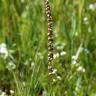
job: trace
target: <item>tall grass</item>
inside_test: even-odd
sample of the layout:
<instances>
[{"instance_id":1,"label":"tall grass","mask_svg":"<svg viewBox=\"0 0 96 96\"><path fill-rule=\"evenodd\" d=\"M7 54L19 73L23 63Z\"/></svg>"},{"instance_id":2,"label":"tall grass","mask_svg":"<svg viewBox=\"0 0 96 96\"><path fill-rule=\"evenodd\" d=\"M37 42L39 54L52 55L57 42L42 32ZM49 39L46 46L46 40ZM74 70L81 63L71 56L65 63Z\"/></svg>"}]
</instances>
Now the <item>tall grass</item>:
<instances>
[{"instance_id":1,"label":"tall grass","mask_svg":"<svg viewBox=\"0 0 96 96\"><path fill-rule=\"evenodd\" d=\"M54 0L50 0L51 8L52 9L54 40L54 56L53 62L54 68L52 73L48 73L48 66L47 53L48 55L47 46L47 23L44 4L44 1L40 0L0 0L0 96L4 90L8 95L12 90L14 91L12 96L68 96L96 96L96 42L95 44L96 38L96 25L95 21L96 17L96 0L59 0L58 1ZM48 81L48 74L52 74L51 86Z\"/></svg>"}]
</instances>

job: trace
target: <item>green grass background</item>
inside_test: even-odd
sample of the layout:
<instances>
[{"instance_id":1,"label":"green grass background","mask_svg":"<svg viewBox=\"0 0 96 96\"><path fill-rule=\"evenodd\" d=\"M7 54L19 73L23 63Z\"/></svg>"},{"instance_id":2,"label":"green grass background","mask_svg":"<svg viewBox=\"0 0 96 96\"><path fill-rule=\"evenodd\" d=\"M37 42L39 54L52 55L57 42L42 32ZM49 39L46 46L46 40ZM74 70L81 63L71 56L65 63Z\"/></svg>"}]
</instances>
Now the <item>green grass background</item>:
<instances>
[{"instance_id":1,"label":"green grass background","mask_svg":"<svg viewBox=\"0 0 96 96\"><path fill-rule=\"evenodd\" d=\"M5 59L4 60L1 56L0 59L0 90L4 89L9 90L11 89L15 91L14 96L39 96L40 92L46 92L46 96L96 96L96 22L95 24L96 18L96 7L95 10L90 10L89 7L90 4L95 4L95 8L96 6L96 0L50 0L51 9L52 9L53 24L54 38L54 54L64 51L66 52L66 55L57 57L58 58L54 59L53 64L57 70L57 73L52 78L58 80L50 85L48 83L48 75L47 68L48 64L47 57L47 22L45 13L44 0L0 0L0 44L5 43L7 47L8 50L12 50L13 52ZM81 45L83 49L80 53L76 65L72 64L72 56L76 54L80 48L80 44ZM13 70L9 71L6 67L10 61L14 63L17 67ZM82 66L85 68L85 72L77 71L78 66ZM58 46L62 46L65 44L64 48L62 49L58 49ZM61 81L56 79L57 75L61 77ZM88 18L87 23L83 20L86 16ZM34 64L34 66L31 65Z\"/></svg>"}]
</instances>

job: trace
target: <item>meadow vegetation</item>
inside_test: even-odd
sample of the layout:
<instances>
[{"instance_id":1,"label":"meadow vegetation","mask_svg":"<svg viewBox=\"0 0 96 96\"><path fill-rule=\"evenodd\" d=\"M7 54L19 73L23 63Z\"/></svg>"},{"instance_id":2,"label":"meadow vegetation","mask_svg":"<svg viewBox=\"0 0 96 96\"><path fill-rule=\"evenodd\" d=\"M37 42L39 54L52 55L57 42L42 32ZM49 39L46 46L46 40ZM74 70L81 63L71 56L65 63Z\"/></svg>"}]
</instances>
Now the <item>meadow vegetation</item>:
<instances>
[{"instance_id":1,"label":"meadow vegetation","mask_svg":"<svg viewBox=\"0 0 96 96\"><path fill-rule=\"evenodd\" d=\"M8 96L96 96L96 0L50 0L50 5L51 5L53 21L54 51L54 56L53 63L54 69L52 73L48 73L48 62L47 57L48 53L47 42L47 21L45 11L44 0L0 0L0 96L6 96L9 94ZM49 74L53 74L51 79L53 79L48 81ZM49 85L49 81L52 83Z\"/></svg>"}]
</instances>

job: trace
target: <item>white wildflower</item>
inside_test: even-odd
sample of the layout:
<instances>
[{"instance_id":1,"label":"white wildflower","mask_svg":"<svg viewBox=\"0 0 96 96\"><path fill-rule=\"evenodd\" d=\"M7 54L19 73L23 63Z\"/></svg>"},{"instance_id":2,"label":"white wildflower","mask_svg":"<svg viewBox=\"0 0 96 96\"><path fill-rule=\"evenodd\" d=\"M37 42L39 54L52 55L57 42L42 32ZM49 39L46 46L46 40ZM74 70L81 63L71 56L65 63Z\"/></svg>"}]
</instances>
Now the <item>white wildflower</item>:
<instances>
[{"instance_id":1,"label":"white wildflower","mask_svg":"<svg viewBox=\"0 0 96 96\"><path fill-rule=\"evenodd\" d=\"M66 55L66 52L64 51L63 50L60 54L61 56Z\"/></svg>"},{"instance_id":2,"label":"white wildflower","mask_svg":"<svg viewBox=\"0 0 96 96\"><path fill-rule=\"evenodd\" d=\"M72 60L72 64L75 65L77 63L76 60Z\"/></svg>"},{"instance_id":3,"label":"white wildflower","mask_svg":"<svg viewBox=\"0 0 96 96\"><path fill-rule=\"evenodd\" d=\"M6 93L7 92L2 92L0 95L1 96L7 96Z\"/></svg>"},{"instance_id":4,"label":"white wildflower","mask_svg":"<svg viewBox=\"0 0 96 96\"><path fill-rule=\"evenodd\" d=\"M57 46L57 50L61 50L65 47L62 46Z\"/></svg>"},{"instance_id":5,"label":"white wildflower","mask_svg":"<svg viewBox=\"0 0 96 96\"><path fill-rule=\"evenodd\" d=\"M64 43L63 43L55 48L58 50L63 50L66 44Z\"/></svg>"},{"instance_id":6,"label":"white wildflower","mask_svg":"<svg viewBox=\"0 0 96 96\"><path fill-rule=\"evenodd\" d=\"M96 3L92 4L90 4L89 7L89 9L93 11L96 10Z\"/></svg>"},{"instance_id":7,"label":"white wildflower","mask_svg":"<svg viewBox=\"0 0 96 96\"><path fill-rule=\"evenodd\" d=\"M11 95L13 95L14 94L14 90L10 90Z\"/></svg>"},{"instance_id":8,"label":"white wildflower","mask_svg":"<svg viewBox=\"0 0 96 96\"><path fill-rule=\"evenodd\" d=\"M6 67L9 71L13 70L17 67L16 66L11 60Z\"/></svg>"},{"instance_id":9,"label":"white wildflower","mask_svg":"<svg viewBox=\"0 0 96 96\"><path fill-rule=\"evenodd\" d=\"M29 69L32 70L34 68L35 64L36 63L32 61L31 64L31 65Z\"/></svg>"},{"instance_id":10,"label":"white wildflower","mask_svg":"<svg viewBox=\"0 0 96 96\"><path fill-rule=\"evenodd\" d=\"M53 82L56 82L56 79L53 79Z\"/></svg>"},{"instance_id":11,"label":"white wildflower","mask_svg":"<svg viewBox=\"0 0 96 96\"><path fill-rule=\"evenodd\" d=\"M51 71L53 72L49 72L49 75L54 74L56 74L57 70L58 69L52 69ZM50 70L50 69L49 68L49 70Z\"/></svg>"},{"instance_id":12,"label":"white wildflower","mask_svg":"<svg viewBox=\"0 0 96 96\"><path fill-rule=\"evenodd\" d=\"M34 62L31 62L31 67L32 67L36 64Z\"/></svg>"},{"instance_id":13,"label":"white wildflower","mask_svg":"<svg viewBox=\"0 0 96 96\"><path fill-rule=\"evenodd\" d=\"M53 73L50 72L47 74L51 75Z\"/></svg>"},{"instance_id":14,"label":"white wildflower","mask_svg":"<svg viewBox=\"0 0 96 96\"><path fill-rule=\"evenodd\" d=\"M83 19L84 21L88 21L88 17L86 15Z\"/></svg>"},{"instance_id":15,"label":"white wildflower","mask_svg":"<svg viewBox=\"0 0 96 96\"><path fill-rule=\"evenodd\" d=\"M53 69L52 74L56 74L57 70L58 69Z\"/></svg>"},{"instance_id":16,"label":"white wildflower","mask_svg":"<svg viewBox=\"0 0 96 96\"><path fill-rule=\"evenodd\" d=\"M77 37L78 36L78 32L75 32L75 36Z\"/></svg>"},{"instance_id":17,"label":"white wildflower","mask_svg":"<svg viewBox=\"0 0 96 96\"><path fill-rule=\"evenodd\" d=\"M87 48L84 48L84 52L87 54L91 53L90 52Z\"/></svg>"},{"instance_id":18,"label":"white wildflower","mask_svg":"<svg viewBox=\"0 0 96 96\"><path fill-rule=\"evenodd\" d=\"M74 54L72 57L73 60L77 60L77 58Z\"/></svg>"},{"instance_id":19,"label":"white wildflower","mask_svg":"<svg viewBox=\"0 0 96 96\"><path fill-rule=\"evenodd\" d=\"M83 68L82 72L85 72L85 69Z\"/></svg>"},{"instance_id":20,"label":"white wildflower","mask_svg":"<svg viewBox=\"0 0 96 96\"><path fill-rule=\"evenodd\" d=\"M78 71L85 72L85 69L81 66L79 66L77 70Z\"/></svg>"},{"instance_id":21,"label":"white wildflower","mask_svg":"<svg viewBox=\"0 0 96 96\"><path fill-rule=\"evenodd\" d=\"M88 19L88 17L86 15L83 19L85 24L89 24Z\"/></svg>"},{"instance_id":22,"label":"white wildflower","mask_svg":"<svg viewBox=\"0 0 96 96\"><path fill-rule=\"evenodd\" d=\"M57 79L59 80L63 79L59 76L57 76Z\"/></svg>"},{"instance_id":23,"label":"white wildflower","mask_svg":"<svg viewBox=\"0 0 96 96\"><path fill-rule=\"evenodd\" d=\"M53 58L54 56L54 59L59 57L60 56L59 53L55 53L57 54L54 54Z\"/></svg>"},{"instance_id":24,"label":"white wildflower","mask_svg":"<svg viewBox=\"0 0 96 96\"><path fill-rule=\"evenodd\" d=\"M5 43L1 43L0 46L0 52L1 58L2 56L5 60L8 56L8 51Z\"/></svg>"}]
</instances>

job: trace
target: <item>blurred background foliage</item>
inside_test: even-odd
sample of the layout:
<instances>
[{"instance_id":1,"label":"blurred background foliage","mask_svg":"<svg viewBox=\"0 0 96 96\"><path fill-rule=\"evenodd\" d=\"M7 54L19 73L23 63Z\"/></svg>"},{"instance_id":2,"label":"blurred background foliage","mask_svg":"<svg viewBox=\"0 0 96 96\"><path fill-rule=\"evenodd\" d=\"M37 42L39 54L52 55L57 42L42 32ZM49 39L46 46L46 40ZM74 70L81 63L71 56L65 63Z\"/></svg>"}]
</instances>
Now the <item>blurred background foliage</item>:
<instances>
[{"instance_id":1,"label":"blurred background foliage","mask_svg":"<svg viewBox=\"0 0 96 96\"><path fill-rule=\"evenodd\" d=\"M48 73L47 70L47 22L45 13L44 0L0 0L0 90L5 91L9 94L9 90L14 90L14 95L11 96L39 96L39 94L47 94L43 96L96 96L96 41L96 22L95 24L96 18L96 0L50 0L51 9L52 9L54 37L54 57L53 64L57 70L54 74L52 83L51 87L48 85L47 78Z\"/></svg>"}]
</instances>

